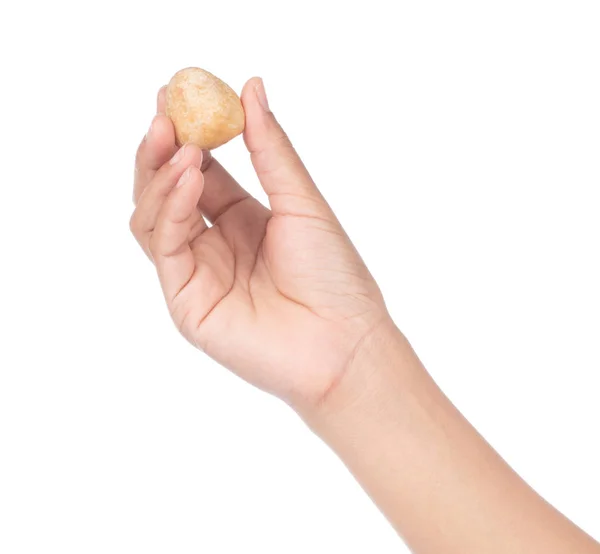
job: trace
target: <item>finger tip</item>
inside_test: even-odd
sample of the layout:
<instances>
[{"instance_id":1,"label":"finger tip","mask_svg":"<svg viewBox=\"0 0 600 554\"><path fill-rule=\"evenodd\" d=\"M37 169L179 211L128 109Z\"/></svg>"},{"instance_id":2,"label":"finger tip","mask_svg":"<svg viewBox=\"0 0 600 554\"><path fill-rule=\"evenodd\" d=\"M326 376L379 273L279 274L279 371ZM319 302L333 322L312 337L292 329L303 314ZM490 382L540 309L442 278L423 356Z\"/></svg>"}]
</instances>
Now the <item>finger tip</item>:
<instances>
[{"instance_id":1,"label":"finger tip","mask_svg":"<svg viewBox=\"0 0 600 554\"><path fill-rule=\"evenodd\" d=\"M203 184L204 180L204 177L202 172L199 167L193 165L189 167L189 173L190 179L196 179L202 182Z\"/></svg>"},{"instance_id":2,"label":"finger tip","mask_svg":"<svg viewBox=\"0 0 600 554\"><path fill-rule=\"evenodd\" d=\"M168 127L173 130L173 124L170 118L164 114L156 114L154 118L154 122L159 122L160 125L164 127Z\"/></svg>"},{"instance_id":3,"label":"finger tip","mask_svg":"<svg viewBox=\"0 0 600 554\"><path fill-rule=\"evenodd\" d=\"M262 86L262 79L259 77L252 77L244 86L241 97L242 104L244 109L245 117L244 131L243 133L245 140L250 135L255 134L256 128L261 126L264 115L264 111L259 102L257 90Z\"/></svg>"},{"instance_id":4,"label":"finger tip","mask_svg":"<svg viewBox=\"0 0 600 554\"><path fill-rule=\"evenodd\" d=\"M251 104L257 100L257 96L256 92L258 88L263 86L263 81L261 77L256 76L249 79L245 84L242 90L241 97L242 102L245 108L247 105Z\"/></svg>"},{"instance_id":5,"label":"finger tip","mask_svg":"<svg viewBox=\"0 0 600 554\"><path fill-rule=\"evenodd\" d=\"M263 80L262 77L256 75L248 79L248 80L244 86L244 89L249 87L253 88L257 86L262 84Z\"/></svg>"},{"instance_id":6,"label":"finger tip","mask_svg":"<svg viewBox=\"0 0 600 554\"><path fill-rule=\"evenodd\" d=\"M162 114L157 114L153 119L151 131L147 136L147 140L154 146L160 148L164 146L175 146L175 134L173 125L170 119L166 116Z\"/></svg>"},{"instance_id":7,"label":"finger tip","mask_svg":"<svg viewBox=\"0 0 600 554\"><path fill-rule=\"evenodd\" d=\"M197 167L200 168L205 154L203 150L197 145L194 143L190 142L185 144L186 154L186 158L190 159L192 164Z\"/></svg>"},{"instance_id":8,"label":"finger tip","mask_svg":"<svg viewBox=\"0 0 600 554\"><path fill-rule=\"evenodd\" d=\"M165 114L166 110L166 93L167 85L163 85L159 90L157 94L157 114Z\"/></svg>"},{"instance_id":9,"label":"finger tip","mask_svg":"<svg viewBox=\"0 0 600 554\"><path fill-rule=\"evenodd\" d=\"M265 134L272 125L273 116L267 100L262 77L254 77L249 79L244 87L241 98L245 114L244 140L247 147L251 148L261 136Z\"/></svg>"}]
</instances>

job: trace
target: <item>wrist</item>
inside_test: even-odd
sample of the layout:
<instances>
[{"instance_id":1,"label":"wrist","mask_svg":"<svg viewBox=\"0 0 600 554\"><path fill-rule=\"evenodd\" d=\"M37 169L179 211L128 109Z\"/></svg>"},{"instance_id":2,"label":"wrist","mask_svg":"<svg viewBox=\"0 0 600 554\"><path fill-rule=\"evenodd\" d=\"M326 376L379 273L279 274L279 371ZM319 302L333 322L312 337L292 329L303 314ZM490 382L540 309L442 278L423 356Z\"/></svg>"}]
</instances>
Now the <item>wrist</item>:
<instances>
[{"instance_id":1,"label":"wrist","mask_svg":"<svg viewBox=\"0 0 600 554\"><path fill-rule=\"evenodd\" d=\"M311 428L325 439L330 429L338 426L374 411L381 413L389 402L396 406L398 401L409 388L410 383L420 379L426 373L408 341L390 318L386 317L365 336L354 350L340 379L322 398L320 402L300 414Z\"/></svg>"}]
</instances>

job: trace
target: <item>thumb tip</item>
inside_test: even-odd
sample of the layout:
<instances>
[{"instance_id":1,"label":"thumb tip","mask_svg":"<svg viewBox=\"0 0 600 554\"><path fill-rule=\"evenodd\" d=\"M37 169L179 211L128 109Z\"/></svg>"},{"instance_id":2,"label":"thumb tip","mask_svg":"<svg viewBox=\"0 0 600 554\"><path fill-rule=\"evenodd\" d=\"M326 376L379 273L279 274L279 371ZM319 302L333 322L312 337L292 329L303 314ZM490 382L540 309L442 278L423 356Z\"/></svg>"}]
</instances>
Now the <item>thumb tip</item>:
<instances>
[{"instance_id":1,"label":"thumb tip","mask_svg":"<svg viewBox=\"0 0 600 554\"><path fill-rule=\"evenodd\" d=\"M268 100L266 95L263 78L255 76L249 79L242 90L241 99L245 109L247 110L255 107L260 108L260 110L266 113L271 113Z\"/></svg>"},{"instance_id":2,"label":"thumb tip","mask_svg":"<svg viewBox=\"0 0 600 554\"><path fill-rule=\"evenodd\" d=\"M259 150L261 146L270 141L274 134L279 135L284 134L274 115L270 109L266 95L263 80L259 77L254 77L247 82L242 91L241 98L245 114L245 119L244 140L247 147L251 152Z\"/></svg>"}]
</instances>

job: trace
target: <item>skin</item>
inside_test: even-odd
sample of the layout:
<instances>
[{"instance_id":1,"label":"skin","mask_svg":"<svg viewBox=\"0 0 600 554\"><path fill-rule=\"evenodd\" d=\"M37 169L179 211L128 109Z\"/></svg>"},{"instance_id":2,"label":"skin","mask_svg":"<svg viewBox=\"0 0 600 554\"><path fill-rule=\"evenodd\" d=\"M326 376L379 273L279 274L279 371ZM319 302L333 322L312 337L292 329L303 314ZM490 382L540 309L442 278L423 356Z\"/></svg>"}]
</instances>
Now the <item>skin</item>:
<instances>
[{"instance_id":1,"label":"skin","mask_svg":"<svg viewBox=\"0 0 600 554\"><path fill-rule=\"evenodd\" d=\"M210 154L188 144L178 150L171 121L164 115L164 88L159 91L157 113L137 152L131 230L156 268L171 316L184 338L250 383L276 395L294 408L309 425L343 460L414 553L570 553L600 554L600 545L537 495L475 431L437 387L387 312L380 290L269 108L262 81L255 77L245 85L241 97L247 119L244 139L258 177L269 199L269 209L250 196Z\"/></svg>"}]
</instances>

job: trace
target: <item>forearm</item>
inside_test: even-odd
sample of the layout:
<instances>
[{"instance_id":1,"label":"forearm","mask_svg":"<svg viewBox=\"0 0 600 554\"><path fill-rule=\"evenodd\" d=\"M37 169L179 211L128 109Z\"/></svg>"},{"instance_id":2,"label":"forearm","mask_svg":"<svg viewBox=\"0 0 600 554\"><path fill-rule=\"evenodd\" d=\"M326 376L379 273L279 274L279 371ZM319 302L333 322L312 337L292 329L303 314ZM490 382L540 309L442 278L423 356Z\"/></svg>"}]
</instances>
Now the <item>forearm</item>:
<instances>
[{"instance_id":1,"label":"forearm","mask_svg":"<svg viewBox=\"0 0 600 554\"><path fill-rule=\"evenodd\" d=\"M348 374L319 410L306 417L308 423L339 455L414 552L421 554L520 553L543 552L547 554L600 553L600 545L544 501L513 471L460 414L428 375L405 339L396 330L389 329L369 337L354 359Z\"/></svg>"}]
</instances>

